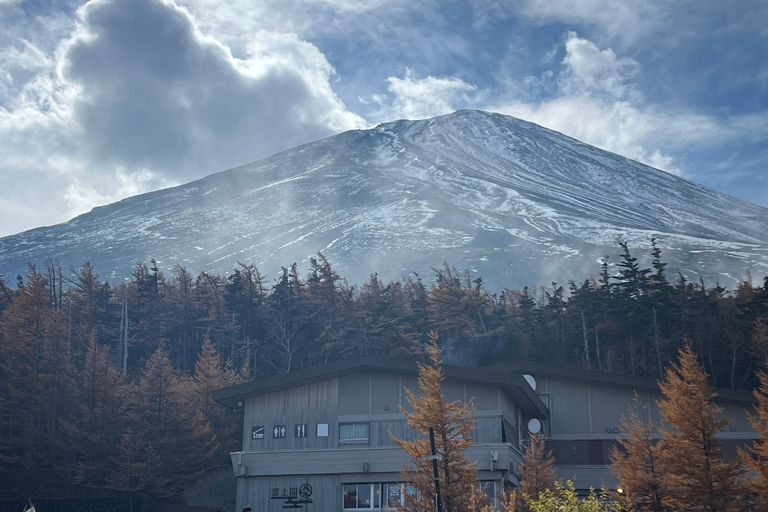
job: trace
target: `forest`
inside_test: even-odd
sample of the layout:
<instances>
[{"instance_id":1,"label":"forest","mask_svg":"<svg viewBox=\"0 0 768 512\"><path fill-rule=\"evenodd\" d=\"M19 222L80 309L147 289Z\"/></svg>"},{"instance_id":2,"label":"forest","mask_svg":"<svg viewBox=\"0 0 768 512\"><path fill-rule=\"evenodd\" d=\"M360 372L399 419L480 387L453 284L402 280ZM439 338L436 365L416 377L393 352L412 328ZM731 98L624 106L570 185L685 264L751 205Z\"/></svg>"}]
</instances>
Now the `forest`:
<instances>
[{"instance_id":1,"label":"forest","mask_svg":"<svg viewBox=\"0 0 768 512\"><path fill-rule=\"evenodd\" d=\"M606 258L594 274L562 283L513 290L494 284L501 293L488 292L482 278L444 264L433 268L432 277L413 275L385 283L374 273L361 285L350 285L322 253L310 259L307 270L290 264L277 276L264 276L253 265L239 264L228 277L203 272L194 277L181 265L165 276L153 261L135 263L130 280L109 284L88 261L76 269L66 269L50 259L40 267L30 264L27 276L17 276L15 286L0 277L0 482L0 498L31 494L39 496L99 496L139 490L172 501L206 471L229 465L228 453L239 447L238 417L211 401L210 390L248 380L357 355L422 358L429 331L438 331L445 364L480 366L513 359L530 360L659 379L687 337L715 387L752 390L768 353L768 278L760 288L746 278L734 290L668 273L661 251L653 240L646 269L623 243L621 257L611 265Z\"/></svg>"}]
</instances>

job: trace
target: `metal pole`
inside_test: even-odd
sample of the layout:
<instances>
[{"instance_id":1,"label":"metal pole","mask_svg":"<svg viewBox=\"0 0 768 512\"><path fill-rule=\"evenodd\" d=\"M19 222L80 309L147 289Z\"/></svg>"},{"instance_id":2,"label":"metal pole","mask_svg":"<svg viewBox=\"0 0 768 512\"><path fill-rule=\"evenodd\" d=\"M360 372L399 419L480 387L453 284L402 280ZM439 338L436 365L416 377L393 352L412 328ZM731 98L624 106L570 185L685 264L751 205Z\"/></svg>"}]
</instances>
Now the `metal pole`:
<instances>
[{"instance_id":1,"label":"metal pole","mask_svg":"<svg viewBox=\"0 0 768 512\"><path fill-rule=\"evenodd\" d=\"M438 473L438 466L437 462L438 458L435 445L434 429L431 426L429 429L429 433L431 449L434 479L436 495L436 502L437 512L443 512L442 502L441 498L440 485Z\"/></svg>"}]
</instances>

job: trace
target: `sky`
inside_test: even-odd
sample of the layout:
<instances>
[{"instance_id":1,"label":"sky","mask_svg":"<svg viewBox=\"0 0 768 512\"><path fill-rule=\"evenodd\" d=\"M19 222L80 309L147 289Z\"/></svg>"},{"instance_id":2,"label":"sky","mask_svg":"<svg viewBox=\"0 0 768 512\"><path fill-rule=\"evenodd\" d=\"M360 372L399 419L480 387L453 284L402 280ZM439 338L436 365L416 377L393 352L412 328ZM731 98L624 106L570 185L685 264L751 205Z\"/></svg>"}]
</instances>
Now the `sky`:
<instances>
[{"instance_id":1,"label":"sky","mask_svg":"<svg viewBox=\"0 0 768 512\"><path fill-rule=\"evenodd\" d=\"M425 118L470 108L512 115L764 206L768 201L768 0L672 0L167 0L0 0L0 236L66 221L95 207L137 194L187 182L350 129L367 128L392 120Z\"/></svg>"}]
</instances>

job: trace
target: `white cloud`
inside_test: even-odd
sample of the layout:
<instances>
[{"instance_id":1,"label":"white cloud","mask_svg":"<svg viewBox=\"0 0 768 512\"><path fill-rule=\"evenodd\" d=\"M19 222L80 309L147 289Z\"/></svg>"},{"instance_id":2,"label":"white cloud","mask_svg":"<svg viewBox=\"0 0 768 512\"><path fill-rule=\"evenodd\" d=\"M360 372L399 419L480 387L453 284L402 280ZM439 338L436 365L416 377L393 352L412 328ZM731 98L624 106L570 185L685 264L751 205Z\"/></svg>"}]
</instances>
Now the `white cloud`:
<instances>
[{"instance_id":1,"label":"white cloud","mask_svg":"<svg viewBox=\"0 0 768 512\"><path fill-rule=\"evenodd\" d=\"M569 32L565 44L566 54L563 63L567 68L560 78L561 93L569 95L578 94L597 94L604 93L615 98L625 98L633 94L637 95L631 80L637 76L640 70L640 65L633 59L625 57L619 59L611 48L601 50L591 41L581 38L574 32Z\"/></svg>"},{"instance_id":2,"label":"white cloud","mask_svg":"<svg viewBox=\"0 0 768 512\"><path fill-rule=\"evenodd\" d=\"M642 71L639 63L627 57L619 57L611 48L601 49L591 41L569 31L564 44L566 54L562 62L564 69L556 79L558 90L554 97L538 102L527 102L511 98L505 101L488 105L488 109L522 118L555 130L597 147L631 158L674 174L689 174L679 156L688 152L745 140L756 142L768 140L768 112L740 116L720 117L698 113L681 107L676 108L649 103L635 85ZM527 81L528 86L542 87L541 80L535 78Z\"/></svg>"},{"instance_id":3,"label":"white cloud","mask_svg":"<svg viewBox=\"0 0 768 512\"><path fill-rule=\"evenodd\" d=\"M159 189L173 186L179 184L159 177L151 171L146 169L131 174L124 169L116 169L112 177L114 186L106 192L99 190L91 185L76 179L68 184L63 194L68 206L67 217L71 218L88 211L97 205L110 204L124 198Z\"/></svg>"},{"instance_id":4,"label":"white cloud","mask_svg":"<svg viewBox=\"0 0 768 512\"><path fill-rule=\"evenodd\" d=\"M488 109L522 118L561 132L592 145L676 174L681 174L681 163L671 154L690 144L712 139L721 133L721 125L714 119L682 110L663 109L646 103L634 83L641 71L641 65L633 59L618 56L611 48L604 49L570 31L564 43L566 53L562 63L564 68L557 78L558 91L554 98L532 103L511 99L503 103L490 105ZM538 86L537 79L530 82Z\"/></svg>"},{"instance_id":5,"label":"white cloud","mask_svg":"<svg viewBox=\"0 0 768 512\"><path fill-rule=\"evenodd\" d=\"M523 0L513 6L518 13L543 23L554 22L577 23L599 25L611 37L634 41L658 30L665 22L673 6L665 0L645 0L640 2L631 0Z\"/></svg>"},{"instance_id":6,"label":"white cloud","mask_svg":"<svg viewBox=\"0 0 768 512\"><path fill-rule=\"evenodd\" d=\"M31 224L17 215L0 216L0 235L60 220L100 204L239 165L312 140L364 125L363 119L347 109L331 88L330 80L335 71L317 47L293 34L259 31L252 33L242 57L237 59L221 41L202 33L189 13L167 0L91 0L78 10L78 22L72 35L60 43L52 58L31 44L0 50L0 72L21 68L37 72L0 111L0 165L7 183L24 183L26 176L35 175L39 191L24 198L29 204L39 203L41 197L57 194L57 200L48 202L44 220L39 213ZM0 197L13 211L22 209L10 186L1 188Z\"/></svg>"},{"instance_id":7,"label":"white cloud","mask_svg":"<svg viewBox=\"0 0 768 512\"><path fill-rule=\"evenodd\" d=\"M420 79L416 77L415 72L411 69L407 69L404 78L392 77L387 78L389 92L393 95L392 100L378 116L386 120L401 118L412 119L421 119L449 113L456 110L456 104L466 104L474 101L470 95L476 91L477 87L456 77L434 77L430 76ZM382 104L381 96L372 98Z\"/></svg>"}]
</instances>

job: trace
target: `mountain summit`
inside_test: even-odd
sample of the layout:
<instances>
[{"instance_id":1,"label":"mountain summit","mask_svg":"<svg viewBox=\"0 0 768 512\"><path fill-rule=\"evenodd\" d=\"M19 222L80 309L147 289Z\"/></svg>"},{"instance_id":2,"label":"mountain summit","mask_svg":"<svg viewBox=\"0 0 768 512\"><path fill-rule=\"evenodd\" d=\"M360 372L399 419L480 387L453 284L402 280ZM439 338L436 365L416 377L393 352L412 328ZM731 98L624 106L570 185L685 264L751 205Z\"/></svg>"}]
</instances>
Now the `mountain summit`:
<instances>
[{"instance_id":1,"label":"mountain summit","mask_svg":"<svg viewBox=\"0 0 768 512\"><path fill-rule=\"evenodd\" d=\"M0 272L9 277L24 272L27 261L41 264L48 257L57 258L65 267L91 261L105 279L128 277L135 261L154 258L163 270L180 263L192 272L230 273L237 262L252 263L269 276L277 277L280 267L296 262L305 270L307 258L321 250L350 283L363 283L373 271L388 280L415 272L431 277L430 266L450 265L478 273L490 289L584 278L599 272L601 256L619 254L617 243L626 240L635 255L648 254L652 236L656 239L672 272L681 271L689 278L732 285L750 270L758 277L768 272L768 210L709 188L588 145L543 127L507 116L476 111L462 111L432 119L386 123L369 130L351 131L286 151L254 163L212 175L186 185L132 197L94 210L63 224L33 230L0 239Z\"/></svg>"}]
</instances>

